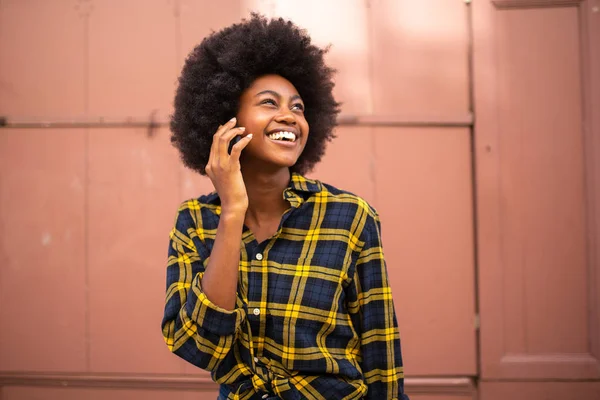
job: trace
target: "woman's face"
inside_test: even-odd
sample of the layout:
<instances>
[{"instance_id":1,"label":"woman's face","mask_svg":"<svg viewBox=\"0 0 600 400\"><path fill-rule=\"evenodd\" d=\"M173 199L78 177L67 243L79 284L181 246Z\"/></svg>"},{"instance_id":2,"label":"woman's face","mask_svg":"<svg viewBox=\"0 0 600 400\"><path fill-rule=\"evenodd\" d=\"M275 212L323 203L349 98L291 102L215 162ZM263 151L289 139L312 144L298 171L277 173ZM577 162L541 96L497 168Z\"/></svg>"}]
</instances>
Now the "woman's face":
<instances>
[{"instance_id":1,"label":"woman's face","mask_svg":"<svg viewBox=\"0 0 600 400\"><path fill-rule=\"evenodd\" d=\"M250 164L265 167L291 167L296 163L306 144L309 132L309 127L304 115L304 104L293 84L286 79L278 75L265 75L258 78L241 94L237 121L237 125L246 128L244 135L252 133L253 138L241 154L241 163L246 166Z\"/></svg>"}]
</instances>

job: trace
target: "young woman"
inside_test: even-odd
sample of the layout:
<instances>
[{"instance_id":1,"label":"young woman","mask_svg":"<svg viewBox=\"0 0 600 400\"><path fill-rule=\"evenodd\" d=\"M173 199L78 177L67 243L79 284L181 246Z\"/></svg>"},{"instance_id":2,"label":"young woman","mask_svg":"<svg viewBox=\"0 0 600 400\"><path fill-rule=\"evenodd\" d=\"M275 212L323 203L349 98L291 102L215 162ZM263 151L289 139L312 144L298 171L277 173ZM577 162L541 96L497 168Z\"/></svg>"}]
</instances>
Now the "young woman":
<instances>
[{"instance_id":1,"label":"young woman","mask_svg":"<svg viewBox=\"0 0 600 400\"><path fill-rule=\"evenodd\" d=\"M170 236L165 314L161 327L169 349L190 363L209 371L220 386L219 399L405 399L399 334L381 245L379 216L362 198L304 176L323 156L326 142L332 139L339 105L333 98L332 69L324 65L324 51L311 44L309 36L290 22L255 16L208 36L188 57L180 78L171 125L173 141L187 166L212 179L216 192L182 203Z\"/></svg>"}]
</instances>

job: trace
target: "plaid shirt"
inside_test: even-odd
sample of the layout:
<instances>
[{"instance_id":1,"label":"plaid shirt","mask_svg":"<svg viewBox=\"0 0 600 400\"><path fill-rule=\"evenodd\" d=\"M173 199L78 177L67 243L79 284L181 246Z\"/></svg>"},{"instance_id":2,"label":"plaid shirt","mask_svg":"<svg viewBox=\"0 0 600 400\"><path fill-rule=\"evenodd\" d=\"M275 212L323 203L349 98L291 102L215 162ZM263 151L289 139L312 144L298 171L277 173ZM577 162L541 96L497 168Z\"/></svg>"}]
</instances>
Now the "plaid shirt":
<instances>
[{"instance_id":1,"label":"plaid shirt","mask_svg":"<svg viewBox=\"0 0 600 400\"><path fill-rule=\"evenodd\" d=\"M244 227L242 236L236 308L230 312L211 303L202 290L202 277L209 260L220 217L220 201L216 193L184 202L179 209L174 228L171 232L167 272L166 306L162 326L164 338L170 350L187 361L210 372L217 383L228 385L232 392L228 398L244 400L262 393L274 393L283 399L409 399L403 393L403 370L398 328L381 243L379 218L375 210L359 197L293 173L290 185L282 194L292 207L284 213L275 236L261 243L256 242L251 231Z\"/></svg>"}]
</instances>

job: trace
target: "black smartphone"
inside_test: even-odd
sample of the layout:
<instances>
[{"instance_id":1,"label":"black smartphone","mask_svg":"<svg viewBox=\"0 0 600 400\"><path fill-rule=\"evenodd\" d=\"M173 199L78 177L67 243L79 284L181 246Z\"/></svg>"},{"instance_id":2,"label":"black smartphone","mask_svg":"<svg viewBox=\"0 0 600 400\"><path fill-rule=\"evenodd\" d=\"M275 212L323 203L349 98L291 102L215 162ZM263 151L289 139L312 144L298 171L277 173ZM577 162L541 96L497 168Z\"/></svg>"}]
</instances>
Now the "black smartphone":
<instances>
[{"instance_id":1,"label":"black smartphone","mask_svg":"<svg viewBox=\"0 0 600 400\"><path fill-rule=\"evenodd\" d=\"M230 142L228 148L228 154L232 154L231 153L233 146L234 145L240 141L242 137L241 135L236 135Z\"/></svg>"}]
</instances>

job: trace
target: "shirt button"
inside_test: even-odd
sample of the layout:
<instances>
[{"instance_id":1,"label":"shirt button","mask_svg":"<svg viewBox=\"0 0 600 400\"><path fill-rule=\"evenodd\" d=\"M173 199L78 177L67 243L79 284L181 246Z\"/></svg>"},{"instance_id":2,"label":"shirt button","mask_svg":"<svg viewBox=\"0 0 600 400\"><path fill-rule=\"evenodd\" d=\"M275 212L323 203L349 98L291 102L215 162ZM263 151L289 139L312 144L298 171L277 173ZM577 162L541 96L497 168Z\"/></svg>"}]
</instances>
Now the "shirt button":
<instances>
[{"instance_id":1,"label":"shirt button","mask_svg":"<svg viewBox=\"0 0 600 400\"><path fill-rule=\"evenodd\" d=\"M257 363L259 362L259 359L256 357L254 357L254 362Z\"/></svg>"},{"instance_id":2,"label":"shirt button","mask_svg":"<svg viewBox=\"0 0 600 400\"><path fill-rule=\"evenodd\" d=\"M255 257L256 257L256 259L260 261L261 260L263 259L263 255L261 253L257 253Z\"/></svg>"},{"instance_id":3,"label":"shirt button","mask_svg":"<svg viewBox=\"0 0 600 400\"><path fill-rule=\"evenodd\" d=\"M260 310L259 308L255 308L253 311L253 314L256 316L260 315Z\"/></svg>"}]
</instances>

